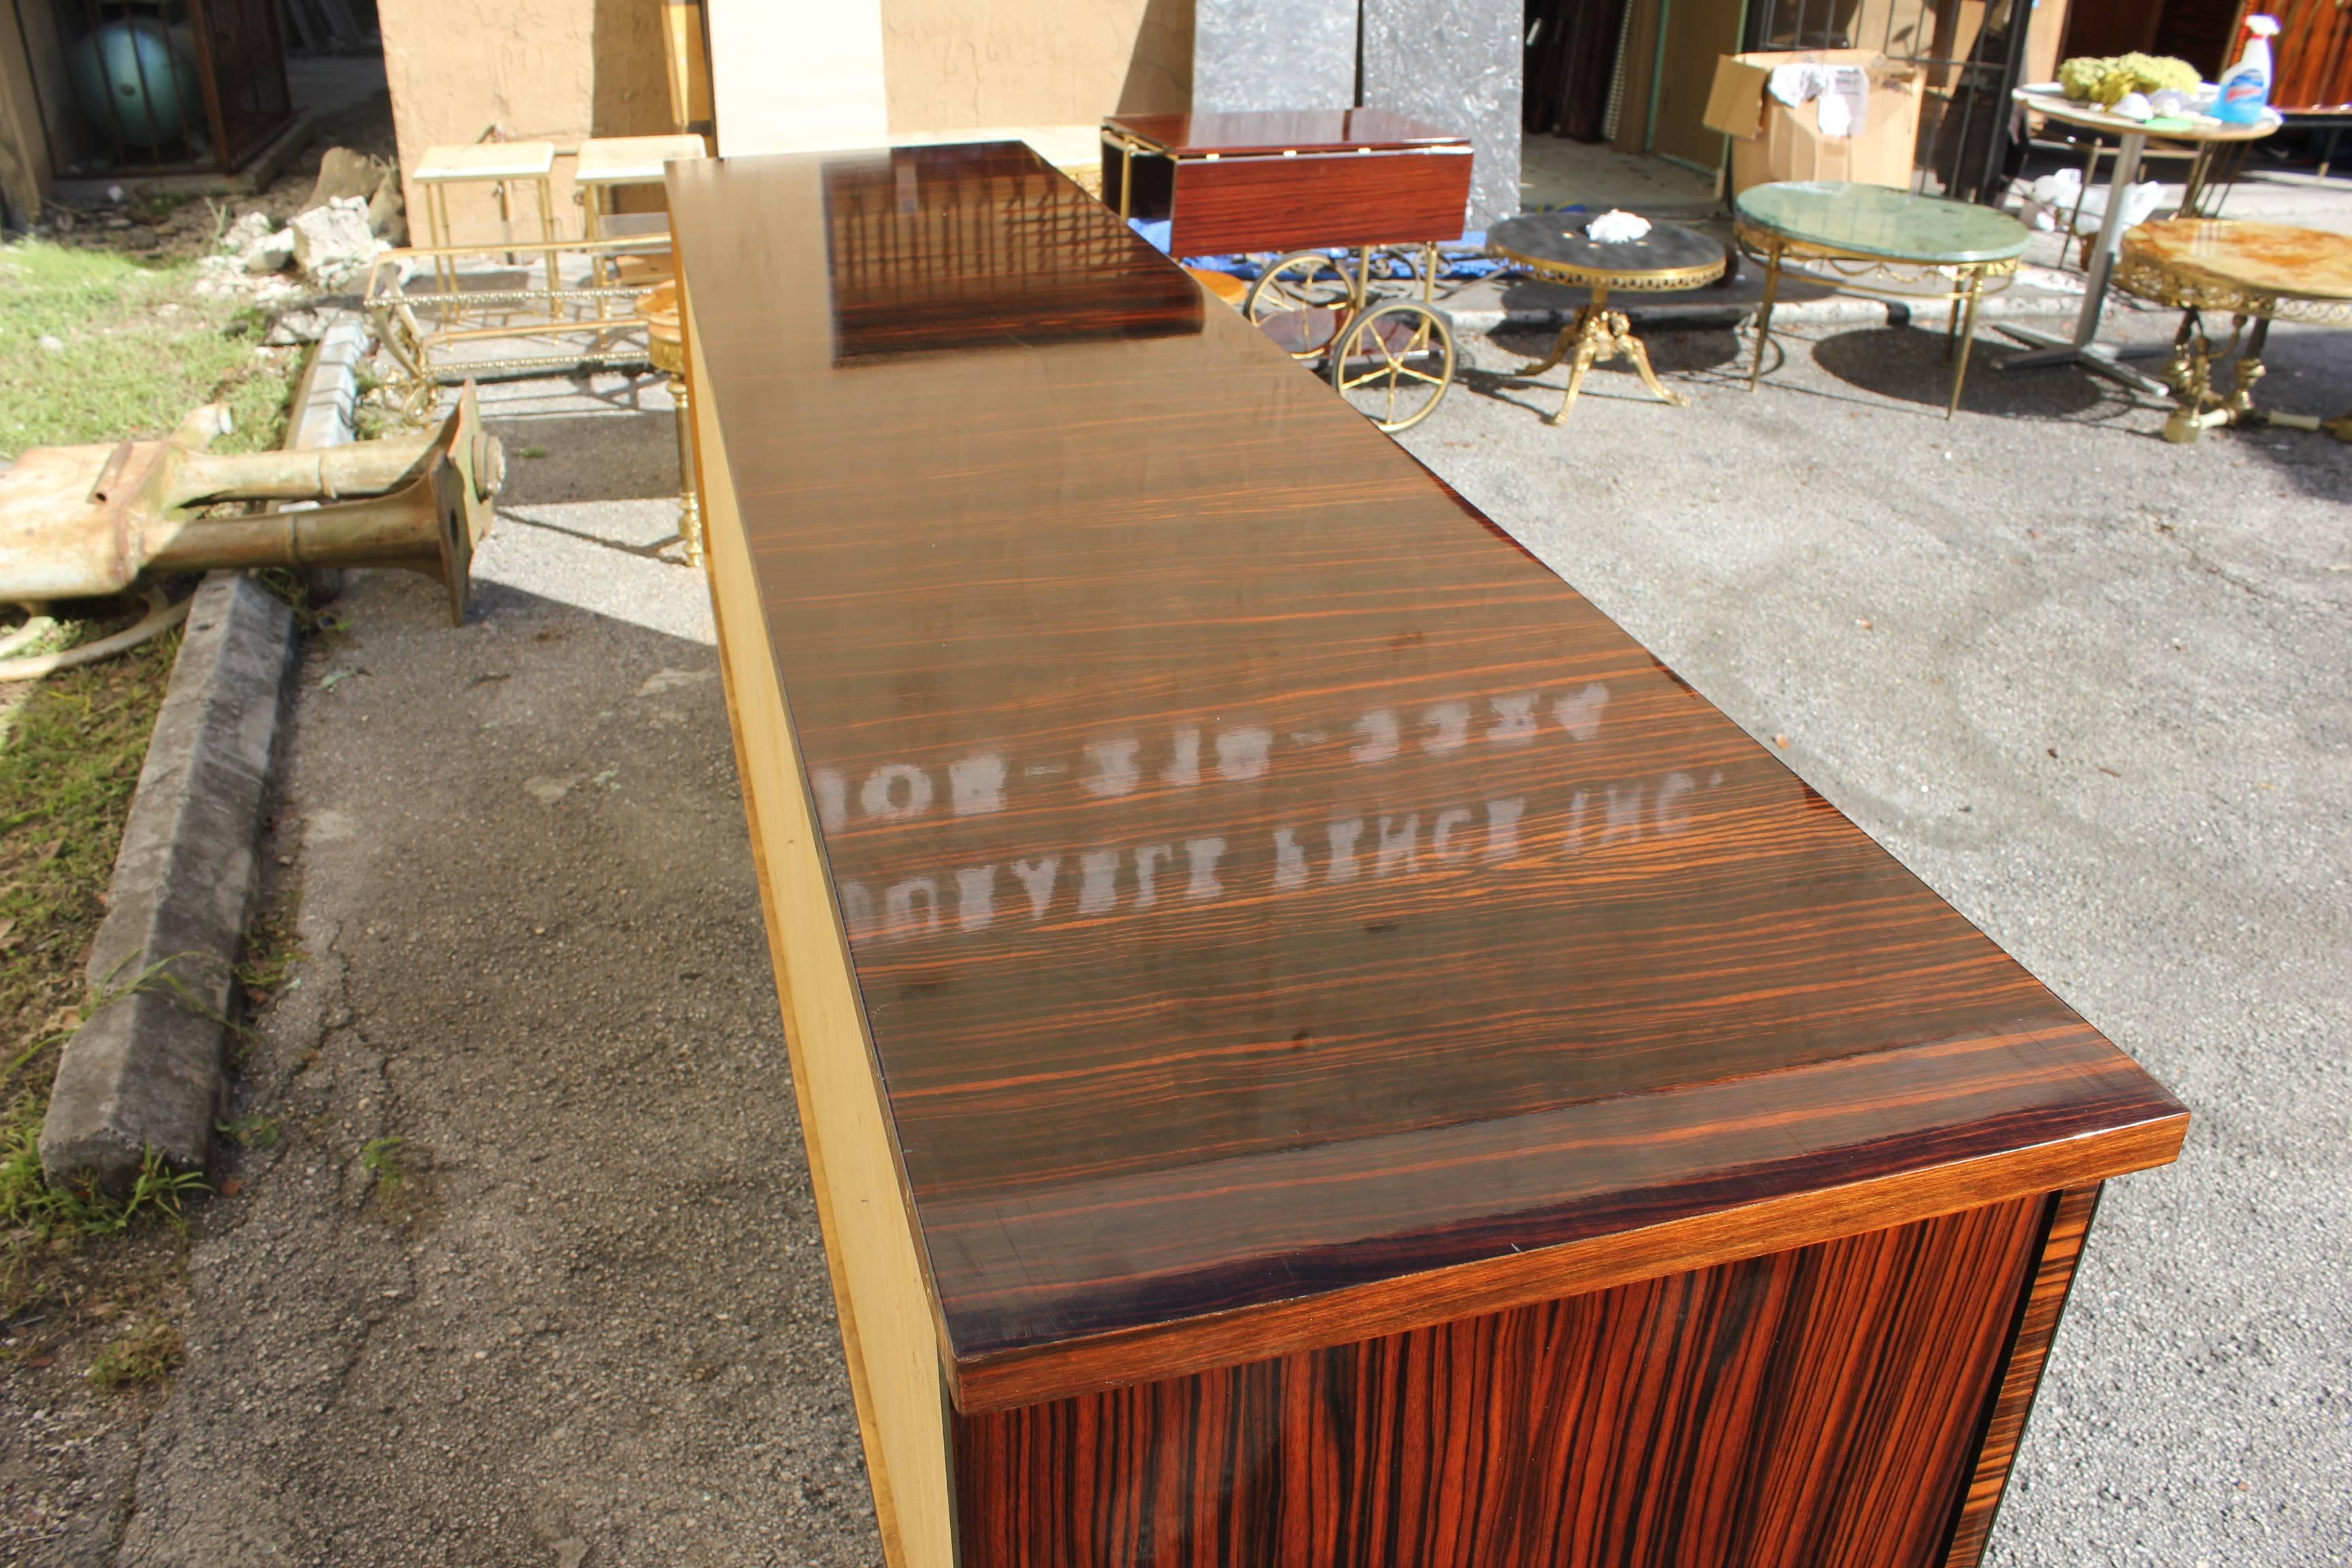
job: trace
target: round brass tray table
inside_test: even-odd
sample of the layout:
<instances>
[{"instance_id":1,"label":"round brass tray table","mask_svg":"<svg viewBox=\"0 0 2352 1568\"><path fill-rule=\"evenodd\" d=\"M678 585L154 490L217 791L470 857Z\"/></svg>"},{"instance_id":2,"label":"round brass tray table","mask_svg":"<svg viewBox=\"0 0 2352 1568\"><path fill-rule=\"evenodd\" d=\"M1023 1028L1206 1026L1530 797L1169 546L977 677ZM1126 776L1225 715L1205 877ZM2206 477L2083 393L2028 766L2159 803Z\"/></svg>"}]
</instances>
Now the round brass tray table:
<instances>
[{"instance_id":1,"label":"round brass tray table","mask_svg":"<svg viewBox=\"0 0 2352 1568\"><path fill-rule=\"evenodd\" d=\"M1940 298L1948 304L1947 357L1956 360L1946 418L1954 415L1963 387L1979 302L1990 280L2007 288L2030 239L2030 231L2018 220L1989 208L1861 183L1780 182L1752 186L1736 198L1737 237L1744 251L1767 264L1766 282L1749 382L1752 392L1760 374L1780 278L1786 263L1817 264L1839 288L1924 302ZM1911 286L1939 283L1942 293L1922 296Z\"/></svg>"},{"instance_id":2,"label":"round brass tray table","mask_svg":"<svg viewBox=\"0 0 2352 1568\"><path fill-rule=\"evenodd\" d=\"M2146 223L2125 236L2114 277L2115 286L2130 294L2185 311L2166 375L2179 405L2163 431L2168 441L2193 443L2210 426L2230 424L2322 430L2352 443L2352 411L2332 420L2260 410L2252 404L2252 388L2264 372L2261 360L2272 320L2352 327L2352 237L2263 223L2189 219ZM2212 384L2211 365L2242 344L2231 391L2222 395ZM2205 311L2228 311L2233 323L2227 340L2218 342L2203 323Z\"/></svg>"},{"instance_id":3,"label":"round brass tray table","mask_svg":"<svg viewBox=\"0 0 2352 1568\"><path fill-rule=\"evenodd\" d=\"M1487 252L1550 281L1591 289L1591 298L1562 329L1549 357L1517 372L1520 377L1538 376L1573 356L1563 404L1549 423L1562 423L1571 411L1591 365L1626 357L1652 394L1667 404L1687 407L1691 399L1663 385L1624 313L1607 308L1610 290L1669 292L1706 286L1722 279L1729 259L1721 244L1692 230L1658 222L1639 240L1607 243L1589 239L1584 230L1596 215L1525 215L1498 223L1487 232Z\"/></svg>"}]
</instances>

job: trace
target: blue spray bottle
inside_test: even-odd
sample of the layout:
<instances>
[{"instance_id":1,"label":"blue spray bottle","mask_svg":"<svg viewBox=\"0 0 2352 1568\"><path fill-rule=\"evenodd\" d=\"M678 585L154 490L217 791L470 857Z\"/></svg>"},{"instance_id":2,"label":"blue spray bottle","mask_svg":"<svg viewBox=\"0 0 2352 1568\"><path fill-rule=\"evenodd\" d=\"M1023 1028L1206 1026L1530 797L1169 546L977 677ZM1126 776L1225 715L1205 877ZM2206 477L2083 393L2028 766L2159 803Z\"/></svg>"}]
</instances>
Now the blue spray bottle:
<instances>
[{"instance_id":1,"label":"blue spray bottle","mask_svg":"<svg viewBox=\"0 0 2352 1568\"><path fill-rule=\"evenodd\" d=\"M2267 102L2273 78L2273 61L2268 39L2279 31L2280 24L2274 16L2255 14L2246 19L2247 43L2237 63L2223 73L2219 83L2219 94L2212 112L2215 119L2228 123L2252 124L2260 122L2267 111Z\"/></svg>"}]
</instances>

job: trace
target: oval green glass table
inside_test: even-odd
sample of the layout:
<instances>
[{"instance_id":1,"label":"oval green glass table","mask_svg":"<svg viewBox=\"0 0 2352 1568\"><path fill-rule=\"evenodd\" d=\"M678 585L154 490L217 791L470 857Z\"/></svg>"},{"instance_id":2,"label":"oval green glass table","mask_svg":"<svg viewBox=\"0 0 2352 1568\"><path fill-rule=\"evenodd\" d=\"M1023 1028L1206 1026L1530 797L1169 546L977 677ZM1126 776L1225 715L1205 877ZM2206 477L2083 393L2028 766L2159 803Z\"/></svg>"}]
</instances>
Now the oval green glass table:
<instances>
[{"instance_id":1,"label":"oval green glass table","mask_svg":"<svg viewBox=\"0 0 2352 1568\"><path fill-rule=\"evenodd\" d=\"M1749 385L1755 389L1769 343L1771 316L1784 266L1792 259L1808 269L1818 263L1841 287L1910 300L1943 300L1948 307L1947 356L1956 362L1946 412L1951 418L1963 388L1979 305L1990 281L2003 288L2015 272L2031 234L2021 222L1989 208L1861 183L1780 182L1751 187L1736 197L1736 234L1743 250L1767 266ZM1919 283L1941 284L1941 293L1922 295L1916 290Z\"/></svg>"}]
</instances>

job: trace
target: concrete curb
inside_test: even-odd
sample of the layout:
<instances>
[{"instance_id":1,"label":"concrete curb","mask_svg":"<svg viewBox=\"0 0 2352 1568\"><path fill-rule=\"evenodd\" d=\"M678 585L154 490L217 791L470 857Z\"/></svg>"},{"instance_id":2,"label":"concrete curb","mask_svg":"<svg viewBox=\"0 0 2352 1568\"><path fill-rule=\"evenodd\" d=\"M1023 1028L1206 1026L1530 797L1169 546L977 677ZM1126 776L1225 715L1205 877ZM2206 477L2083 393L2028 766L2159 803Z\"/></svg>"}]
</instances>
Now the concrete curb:
<instances>
[{"instance_id":1,"label":"concrete curb","mask_svg":"<svg viewBox=\"0 0 2352 1568\"><path fill-rule=\"evenodd\" d=\"M217 1111L235 961L258 880L256 831L279 733L296 653L293 617L286 605L243 574L213 574L200 585L133 800L111 884L109 912L94 943L87 973L93 994L108 998L65 1046L38 1144L47 1179L121 1191L135 1179L151 1147L179 1166L204 1164Z\"/></svg>"},{"instance_id":2,"label":"concrete curb","mask_svg":"<svg viewBox=\"0 0 2352 1568\"><path fill-rule=\"evenodd\" d=\"M204 1165L220 1106L235 964L261 877L256 840L293 689L298 647L293 613L248 575L215 572L199 585L130 811L110 887L109 910L94 942L86 976L100 1005L64 1047L37 1146L47 1180L122 1192L137 1179L151 1149L177 1166ZM354 373L365 339L353 321L330 330L298 390L289 426L289 446L332 445L350 439Z\"/></svg>"}]
</instances>

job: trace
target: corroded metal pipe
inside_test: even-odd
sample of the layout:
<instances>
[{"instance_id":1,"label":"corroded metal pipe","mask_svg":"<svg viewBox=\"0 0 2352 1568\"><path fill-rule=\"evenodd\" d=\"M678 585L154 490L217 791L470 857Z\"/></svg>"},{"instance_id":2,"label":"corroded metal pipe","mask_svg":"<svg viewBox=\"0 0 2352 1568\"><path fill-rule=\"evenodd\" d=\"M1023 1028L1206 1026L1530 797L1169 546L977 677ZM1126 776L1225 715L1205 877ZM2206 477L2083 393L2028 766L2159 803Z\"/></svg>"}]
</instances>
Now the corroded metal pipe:
<instances>
[{"instance_id":1,"label":"corroded metal pipe","mask_svg":"<svg viewBox=\"0 0 2352 1568\"><path fill-rule=\"evenodd\" d=\"M503 475L503 450L482 427L470 384L441 430L429 437L405 437L315 450L222 456L202 449L222 426L216 409L199 409L168 441L29 449L0 479L0 600L50 600L121 594L147 574L272 566L400 566L441 578L449 588L454 616L461 622L468 600L472 549L489 531ZM208 516L214 507L263 501L318 501L314 506Z\"/></svg>"}]
</instances>

